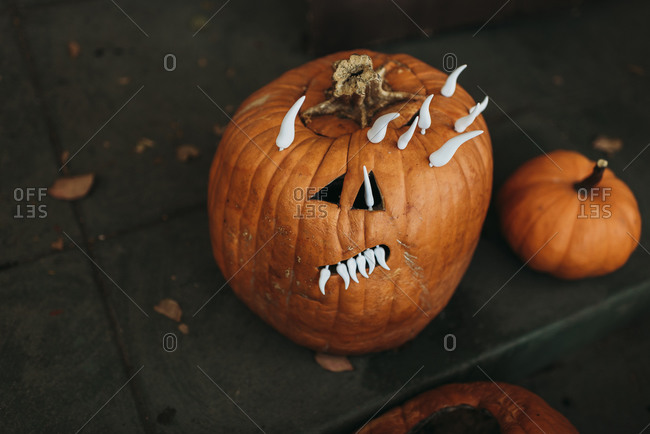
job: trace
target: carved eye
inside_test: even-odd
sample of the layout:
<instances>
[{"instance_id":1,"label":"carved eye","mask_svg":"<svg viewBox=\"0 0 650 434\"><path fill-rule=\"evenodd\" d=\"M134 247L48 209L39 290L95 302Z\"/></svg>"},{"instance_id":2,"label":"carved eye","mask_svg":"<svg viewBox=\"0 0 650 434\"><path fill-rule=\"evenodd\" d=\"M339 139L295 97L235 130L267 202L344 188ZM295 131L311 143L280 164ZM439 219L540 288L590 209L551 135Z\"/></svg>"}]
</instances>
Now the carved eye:
<instances>
[{"instance_id":1,"label":"carved eye","mask_svg":"<svg viewBox=\"0 0 650 434\"><path fill-rule=\"evenodd\" d=\"M324 187L311 197L307 200L316 200L328 202L333 204L340 205L340 199L343 188L343 184L345 176L345 174L343 174L329 183L329 184Z\"/></svg>"},{"instance_id":2,"label":"carved eye","mask_svg":"<svg viewBox=\"0 0 650 434\"><path fill-rule=\"evenodd\" d=\"M340 206L340 199L343 189L345 174L343 174L329 183L308 199L328 202ZM382 195L373 173L371 171L368 176L374 202L372 207L372 211L384 210ZM352 209L359 209L368 210L365 197L365 185L362 183L353 204Z\"/></svg>"},{"instance_id":3,"label":"carved eye","mask_svg":"<svg viewBox=\"0 0 650 434\"><path fill-rule=\"evenodd\" d=\"M371 171L368 175L370 187L372 192L372 196L374 200L374 203L372 207L372 211L383 211L384 209L382 195L373 173ZM364 183L362 183L353 204L352 209L361 209L368 210L368 205L366 204L365 191L365 187Z\"/></svg>"}]
</instances>

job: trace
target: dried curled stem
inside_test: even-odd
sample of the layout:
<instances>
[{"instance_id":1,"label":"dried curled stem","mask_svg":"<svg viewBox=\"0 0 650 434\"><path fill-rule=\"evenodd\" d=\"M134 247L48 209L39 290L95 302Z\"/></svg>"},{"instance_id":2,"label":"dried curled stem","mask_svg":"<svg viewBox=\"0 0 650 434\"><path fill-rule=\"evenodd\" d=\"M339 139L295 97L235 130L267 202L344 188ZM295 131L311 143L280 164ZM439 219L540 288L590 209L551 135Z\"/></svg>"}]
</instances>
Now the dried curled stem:
<instances>
[{"instance_id":1,"label":"dried curled stem","mask_svg":"<svg viewBox=\"0 0 650 434\"><path fill-rule=\"evenodd\" d=\"M414 99L420 99L424 97L407 92L393 92L384 81L386 70L384 65L375 70L372 63L372 59L367 55L358 55L352 54L349 59L336 61L333 65L334 71L332 76L333 86L326 92L329 99L309 108L302 114L302 118L305 123L309 123L312 116L335 115L354 120L363 128L367 126L377 113L386 107L398 102Z\"/></svg>"},{"instance_id":2,"label":"dried curled stem","mask_svg":"<svg viewBox=\"0 0 650 434\"><path fill-rule=\"evenodd\" d=\"M573 185L576 191L583 189L590 189L596 186L602 179L604 172L608 165L607 160L599 159L594 167L592 172L589 176L578 182Z\"/></svg>"}]
</instances>

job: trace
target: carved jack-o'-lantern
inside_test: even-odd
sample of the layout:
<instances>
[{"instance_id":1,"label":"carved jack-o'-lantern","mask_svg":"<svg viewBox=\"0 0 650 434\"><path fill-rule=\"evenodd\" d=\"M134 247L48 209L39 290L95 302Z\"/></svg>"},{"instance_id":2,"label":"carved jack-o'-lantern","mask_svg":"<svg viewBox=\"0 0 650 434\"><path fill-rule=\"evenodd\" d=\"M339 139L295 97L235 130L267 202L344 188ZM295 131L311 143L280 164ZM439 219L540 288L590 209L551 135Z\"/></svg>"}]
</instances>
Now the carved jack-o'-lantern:
<instances>
[{"instance_id":1,"label":"carved jack-o'-lantern","mask_svg":"<svg viewBox=\"0 0 650 434\"><path fill-rule=\"evenodd\" d=\"M488 100L478 104L455 82L464 66L447 75L407 55L385 55L363 50L333 54L292 70L250 96L237 111L222 138L211 169L208 204L213 251L216 261L238 297L269 324L297 343L319 351L342 354L358 354L395 347L414 337L447 303L470 262L488 206L492 179L491 143L481 114Z\"/></svg>"},{"instance_id":2,"label":"carved jack-o'-lantern","mask_svg":"<svg viewBox=\"0 0 650 434\"><path fill-rule=\"evenodd\" d=\"M577 430L563 415L552 408L540 397L521 387L504 383L477 382L469 383L450 384L428 391L389 411L368 423L357 432L364 434L405 434L450 433L515 434L530 433L578 434Z\"/></svg>"}]
</instances>

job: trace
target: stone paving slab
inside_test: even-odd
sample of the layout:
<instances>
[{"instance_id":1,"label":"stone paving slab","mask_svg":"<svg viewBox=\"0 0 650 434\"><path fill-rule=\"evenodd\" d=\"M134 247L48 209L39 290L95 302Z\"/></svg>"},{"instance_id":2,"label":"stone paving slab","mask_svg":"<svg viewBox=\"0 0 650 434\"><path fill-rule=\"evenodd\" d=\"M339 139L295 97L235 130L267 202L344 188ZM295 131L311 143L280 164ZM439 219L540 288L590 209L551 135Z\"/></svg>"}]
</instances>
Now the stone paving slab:
<instances>
[{"instance_id":1,"label":"stone paving slab","mask_svg":"<svg viewBox=\"0 0 650 434\"><path fill-rule=\"evenodd\" d=\"M128 380L104 307L93 280L91 267L80 252L68 251L0 272L0 294L2 301L0 320L0 407L2 411L0 430L7 433L62 432L76 432L88 421L86 432L140 432L142 428L129 386L124 387L114 398L109 400Z\"/></svg>"},{"instance_id":2,"label":"stone paving slab","mask_svg":"<svg viewBox=\"0 0 650 434\"><path fill-rule=\"evenodd\" d=\"M173 2L145 4L133 1L117 2L123 11L136 22L137 27L112 2L88 1L25 10L27 32L37 55L34 59L42 78L46 101L52 108L63 146L71 155L83 148L67 165L73 173L95 172L98 178L94 194L80 205L90 237L109 234L158 220L174 211L203 204L207 194L207 172L219 138L214 131L214 125L225 126L229 120L221 110L231 114L244 97L288 69L309 59L300 50L300 34L290 22L302 20L301 8L287 9L291 13L268 22L267 17L273 8L270 3L257 1L254 5L232 2L210 20L221 6L215 2L188 4ZM185 164L177 160L175 149L182 144L196 145L202 156ZM78 57L72 60L67 52L68 41L76 41L81 48ZM154 146L135 151L141 138L152 140ZM218 107L196 87L201 86ZM101 128L114 115L114 119Z\"/></svg>"},{"instance_id":3,"label":"stone paving slab","mask_svg":"<svg viewBox=\"0 0 650 434\"><path fill-rule=\"evenodd\" d=\"M97 261L150 316L146 318L123 294L113 290L110 299L116 310L131 357L147 367L141 378L151 418L168 406L177 409L176 422L162 431L167 432L226 430L254 426L218 388L222 388L263 430L270 432L338 432L362 425L410 376L423 367L395 400L401 400L436 384L462 378L480 378L477 363L494 377L514 382L574 348L623 323L650 306L650 270L641 266L648 261L644 253L636 254L625 268L607 277L577 282L564 282L524 269L488 304L473 316L498 288L514 274L521 264L500 240L483 239L468 272L449 306L414 341L395 351L351 358L356 371L337 375L322 370L314 362L312 352L292 344L253 315L225 285L213 262L208 239L204 236L208 217L201 211L96 245ZM181 335L173 321L153 312L152 307L167 296L178 301L184 311L183 321L190 327L188 336ZM168 354L161 344L166 333L174 333L178 339L177 350ZM454 351L444 351L445 335L453 334L458 345ZM639 287L630 287L630 282L641 282ZM193 316L207 300L208 304Z\"/></svg>"},{"instance_id":4,"label":"stone paving slab","mask_svg":"<svg viewBox=\"0 0 650 434\"><path fill-rule=\"evenodd\" d=\"M145 5L130 1L118 2L142 31L109 1L60 2L21 10L46 104L63 147L72 153L89 141L68 166L71 173L97 172L97 183L91 194L77 205L96 262L111 278L99 274L99 289L89 276L82 279L94 299L75 291L70 302L89 303L85 319L73 318L49 345L62 346L64 332L85 339L123 343L121 358L104 347L93 369L115 366L110 376L80 384L60 373L60 366L33 367L34 372L60 374L61 383L37 383L41 389L28 396L15 392L1 408L19 408L11 422L17 427L31 413L20 407L23 399L46 400L50 389L72 382L75 395L107 399L138 367L144 366L132 383L92 421L99 430L119 421L131 432L143 426L147 432L255 432L256 424L266 432L339 432L359 427L398 391L385 410L432 386L450 381L485 380L477 365L497 380L516 381L632 319L650 306L650 272L647 253L639 247L625 268L604 278L565 283L523 268L500 237L493 209L489 214L475 258L450 305L414 341L395 351L351 358L356 371L335 375L318 368L310 351L296 346L256 318L228 289L211 256L204 208L207 170L218 139L212 125L226 123L227 117L195 86L199 85L226 113L268 80L308 59L302 48L299 24L304 14L299 7L287 8L285 14L263 3L231 2L192 39L192 35L220 6L214 3ZM517 165L541 152L527 135L545 150L569 148L594 156L590 148L593 136L603 133L623 138L625 148L611 160L614 170L636 192L643 215L650 213L648 154L640 154L648 139L643 128L650 91L644 71L650 71L647 56L648 28L640 23L650 6L637 0L628 9L605 3L554 18L530 19L480 31L461 32L425 41L403 42L375 48L391 52L407 52L439 67L446 53L455 53L460 63L471 63L460 82L479 100L485 90L495 102L485 112L494 144L496 188ZM17 260L48 251L49 242L25 249L3 235L8 264L0 274L1 290L12 296L4 330L24 330L41 337L46 326L20 311L34 309L21 282L54 298L58 286L78 288L78 269L92 269L81 252L66 251L38 261ZM153 311L153 306L167 296L180 302L190 334L183 335L173 321ZM38 138L48 136L34 102L16 97L12 116L30 115ZM23 156L20 161L56 176L52 147L43 146L42 152ZM17 367L26 357L14 350L1 360L8 365L5 380L15 391L21 386ZM96 402L88 398L81 409L64 406L61 428L76 429L69 420L84 419ZM175 159L175 146L191 142L202 152L199 158L184 164ZM63 229L85 247L72 218L57 210ZM115 331L94 300L99 292L118 325ZM30 90L23 70L16 66L11 82ZM177 56L177 70L166 72L161 61L167 53ZM29 337L8 335L9 349L29 344ZM66 48L71 39L81 44L80 56L71 60ZM173 352L163 349L166 333L175 333L177 346ZM74 366L92 363L74 352L65 354ZM23 178L7 165L9 181L50 182ZM444 338L453 333L458 344L454 351L445 351ZM155 142L140 153L134 150L142 136ZM641 245L650 246L650 228L645 218ZM25 123L17 116L13 136L26 134ZM20 59L12 44L1 44L9 59ZM27 427L48 426L48 419L36 417ZM30 226L29 236L52 230ZM610 31L629 25L628 34ZM24 155L15 147L5 155ZM57 274L45 278L42 267ZM513 277L486 306L482 305ZM47 401L50 414L58 409ZM47 279L62 276L56 285Z\"/></svg>"},{"instance_id":5,"label":"stone paving slab","mask_svg":"<svg viewBox=\"0 0 650 434\"><path fill-rule=\"evenodd\" d=\"M79 236L72 209L68 203L55 200L47 195L45 191L58 176L55 154L51 145L38 98L30 80L30 72L25 60L20 54L10 15L2 15L0 22L0 93L2 101L0 107L0 193L0 268L46 255L52 251L51 244L62 237L61 230L67 230L71 236Z\"/></svg>"},{"instance_id":6,"label":"stone paving slab","mask_svg":"<svg viewBox=\"0 0 650 434\"><path fill-rule=\"evenodd\" d=\"M629 326L610 335L590 346L575 352L565 359L560 361L520 382L521 386L534 390L552 406L563 412L581 432L596 434L610 434L615 426L616 432L627 433L638 433L643 431L650 419L650 400L647 392L650 388L650 377L647 364L650 354L650 318L642 316ZM592 409L602 409L597 416L598 423L594 423L594 414Z\"/></svg>"}]
</instances>

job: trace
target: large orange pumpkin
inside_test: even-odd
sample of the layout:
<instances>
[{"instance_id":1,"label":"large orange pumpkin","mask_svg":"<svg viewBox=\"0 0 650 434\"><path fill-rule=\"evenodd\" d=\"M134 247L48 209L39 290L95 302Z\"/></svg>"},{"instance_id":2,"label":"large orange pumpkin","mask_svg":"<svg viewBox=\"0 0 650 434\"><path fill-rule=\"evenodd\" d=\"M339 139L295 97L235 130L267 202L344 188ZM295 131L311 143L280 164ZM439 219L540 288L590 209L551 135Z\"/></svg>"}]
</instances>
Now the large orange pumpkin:
<instances>
[{"instance_id":1,"label":"large orange pumpkin","mask_svg":"<svg viewBox=\"0 0 650 434\"><path fill-rule=\"evenodd\" d=\"M552 408L538 396L523 388L505 383L475 382L477 383L451 384L424 393L402 405L391 410L380 417L371 421L361 430L359 434L387 434L446 433L469 434L479 433L490 434L522 434L529 433L578 434L576 428L561 414Z\"/></svg>"},{"instance_id":2,"label":"large orange pumpkin","mask_svg":"<svg viewBox=\"0 0 650 434\"><path fill-rule=\"evenodd\" d=\"M637 246L641 230L641 217L636 199L626 184L615 176L604 159L596 163L576 152L559 150L535 158L522 165L506 182L499 192L498 200L502 231L513 250L532 268L565 279L576 279L604 275L622 267Z\"/></svg>"},{"instance_id":3,"label":"large orange pumpkin","mask_svg":"<svg viewBox=\"0 0 650 434\"><path fill-rule=\"evenodd\" d=\"M487 131L460 147L446 165L429 156L458 134L453 127L458 118L465 117L476 102L459 85L449 98L439 94L449 76L406 54L387 55L360 50L330 55L293 69L259 90L242 103L223 136L211 168L208 200L211 238L216 261L238 297L269 324L294 341L315 350L339 354L358 354L396 347L414 337L446 305L467 267L479 239L491 192L492 170L491 142ZM397 149L398 138L407 131L430 93L430 126L417 124L418 129L404 149ZM385 136L376 144L367 138L382 116L392 112L400 113L384 130ZM370 269L372 252L385 254L386 267ZM360 272L346 282L336 271L347 264ZM471 138L487 127L481 115L469 127ZM330 276L321 291L318 280L329 272ZM375 202L367 207L368 189ZM358 269L364 262L368 265L367 273ZM300 110L295 122L290 115Z\"/></svg>"}]
</instances>

